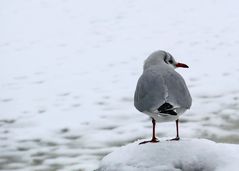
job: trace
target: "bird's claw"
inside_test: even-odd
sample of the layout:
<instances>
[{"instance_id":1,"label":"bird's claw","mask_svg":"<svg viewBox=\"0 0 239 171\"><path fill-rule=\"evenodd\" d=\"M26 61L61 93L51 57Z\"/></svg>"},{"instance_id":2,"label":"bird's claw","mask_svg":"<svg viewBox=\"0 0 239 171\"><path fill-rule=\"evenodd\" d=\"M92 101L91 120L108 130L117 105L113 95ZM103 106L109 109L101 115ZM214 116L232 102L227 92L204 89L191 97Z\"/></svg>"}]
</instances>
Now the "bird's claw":
<instances>
[{"instance_id":1,"label":"bird's claw","mask_svg":"<svg viewBox=\"0 0 239 171\"><path fill-rule=\"evenodd\" d=\"M178 137L174 138L167 141L179 141L180 139L180 137Z\"/></svg>"},{"instance_id":2,"label":"bird's claw","mask_svg":"<svg viewBox=\"0 0 239 171\"><path fill-rule=\"evenodd\" d=\"M156 138L152 138L151 140L140 142L139 145L149 143L158 143L160 141Z\"/></svg>"}]
</instances>

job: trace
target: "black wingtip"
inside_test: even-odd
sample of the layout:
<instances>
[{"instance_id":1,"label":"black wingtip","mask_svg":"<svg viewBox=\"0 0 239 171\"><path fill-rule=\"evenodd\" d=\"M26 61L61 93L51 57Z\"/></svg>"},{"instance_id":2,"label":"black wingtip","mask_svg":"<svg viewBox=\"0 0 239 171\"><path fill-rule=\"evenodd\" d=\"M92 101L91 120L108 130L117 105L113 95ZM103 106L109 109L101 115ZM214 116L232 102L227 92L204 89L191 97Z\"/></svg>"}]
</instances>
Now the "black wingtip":
<instances>
[{"instance_id":1,"label":"black wingtip","mask_svg":"<svg viewBox=\"0 0 239 171\"><path fill-rule=\"evenodd\" d=\"M166 102L167 103L165 103L158 108L158 111L161 113L172 115L177 115L177 113L172 109L174 108L172 104L171 106L171 104Z\"/></svg>"}]
</instances>

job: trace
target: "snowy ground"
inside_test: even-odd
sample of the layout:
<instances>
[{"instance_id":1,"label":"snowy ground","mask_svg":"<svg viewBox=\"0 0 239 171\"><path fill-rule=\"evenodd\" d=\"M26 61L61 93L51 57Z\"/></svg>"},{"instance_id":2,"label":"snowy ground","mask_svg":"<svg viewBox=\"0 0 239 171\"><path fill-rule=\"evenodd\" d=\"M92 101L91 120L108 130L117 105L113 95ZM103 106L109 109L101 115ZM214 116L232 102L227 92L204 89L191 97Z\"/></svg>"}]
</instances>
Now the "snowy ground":
<instances>
[{"instance_id":1,"label":"snowy ground","mask_svg":"<svg viewBox=\"0 0 239 171\"><path fill-rule=\"evenodd\" d=\"M230 171L237 171L239 166L238 162L239 158L238 154L239 150L239 145L233 145L221 143L215 143L215 142L203 139L182 139L178 142L172 141L165 141L165 139L158 143L151 143L142 145L138 145L140 141L126 145L116 150L105 157L103 159L98 170L96 171L127 171L125 170L134 171Z\"/></svg>"},{"instance_id":2,"label":"snowy ground","mask_svg":"<svg viewBox=\"0 0 239 171\"><path fill-rule=\"evenodd\" d=\"M191 68L178 70L185 78L193 97L193 107L181 119L181 136L207 138L220 142L239 143L239 65L239 30L239 14L237 1L225 1L215 0L191 1L187 0L177 1L171 0L167 1L157 0L146 1L140 0L103 0L99 1L53 0L1 0L0 5L0 136L0 170L34 171L49 170L78 170L89 171L97 168L101 158L118 147L141 138L148 138L151 134L151 123L147 116L139 113L133 106L133 95L137 80L142 71L142 65L145 58L154 50L163 49L168 51L179 61L188 64ZM156 125L158 136L175 137L175 124L170 122Z\"/></svg>"}]
</instances>

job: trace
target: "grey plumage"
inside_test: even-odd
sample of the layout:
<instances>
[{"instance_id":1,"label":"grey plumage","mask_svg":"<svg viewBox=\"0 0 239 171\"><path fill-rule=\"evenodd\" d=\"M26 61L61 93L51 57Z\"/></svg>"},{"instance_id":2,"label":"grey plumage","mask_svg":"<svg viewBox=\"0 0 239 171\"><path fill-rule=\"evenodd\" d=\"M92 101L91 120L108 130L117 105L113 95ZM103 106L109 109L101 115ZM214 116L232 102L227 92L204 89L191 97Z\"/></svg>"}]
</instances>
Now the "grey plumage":
<instances>
[{"instance_id":1,"label":"grey plumage","mask_svg":"<svg viewBox=\"0 0 239 171\"><path fill-rule=\"evenodd\" d=\"M172 55L167 52L163 51L156 51L149 56L146 60L144 65L144 69L143 73L139 79L137 85L134 97L134 105L139 111L147 114L154 118L157 122L158 121L176 120L180 114L181 114L187 109L191 107L192 100L189 92L185 82L181 75L175 71L176 65L177 63L172 56ZM179 114L176 117L161 113L156 110L165 103L169 103L174 107L173 109ZM164 118L168 116L168 119Z\"/></svg>"}]
</instances>

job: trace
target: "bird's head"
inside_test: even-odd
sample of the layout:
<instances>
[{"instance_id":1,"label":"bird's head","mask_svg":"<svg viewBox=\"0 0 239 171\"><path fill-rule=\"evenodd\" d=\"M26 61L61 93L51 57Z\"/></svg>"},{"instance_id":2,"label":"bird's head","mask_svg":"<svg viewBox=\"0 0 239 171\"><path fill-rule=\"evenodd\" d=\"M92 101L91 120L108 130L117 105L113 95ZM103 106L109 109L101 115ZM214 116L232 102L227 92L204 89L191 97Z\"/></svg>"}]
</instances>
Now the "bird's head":
<instances>
[{"instance_id":1,"label":"bird's head","mask_svg":"<svg viewBox=\"0 0 239 171\"><path fill-rule=\"evenodd\" d=\"M144 70L150 67L155 65L166 64L174 68L182 67L183 68L190 68L185 64L177 62L176 61L173 56L169 53L161 50L158 51L154 52L145 60L144 66Z\"/></svg>"}]
</instances>

